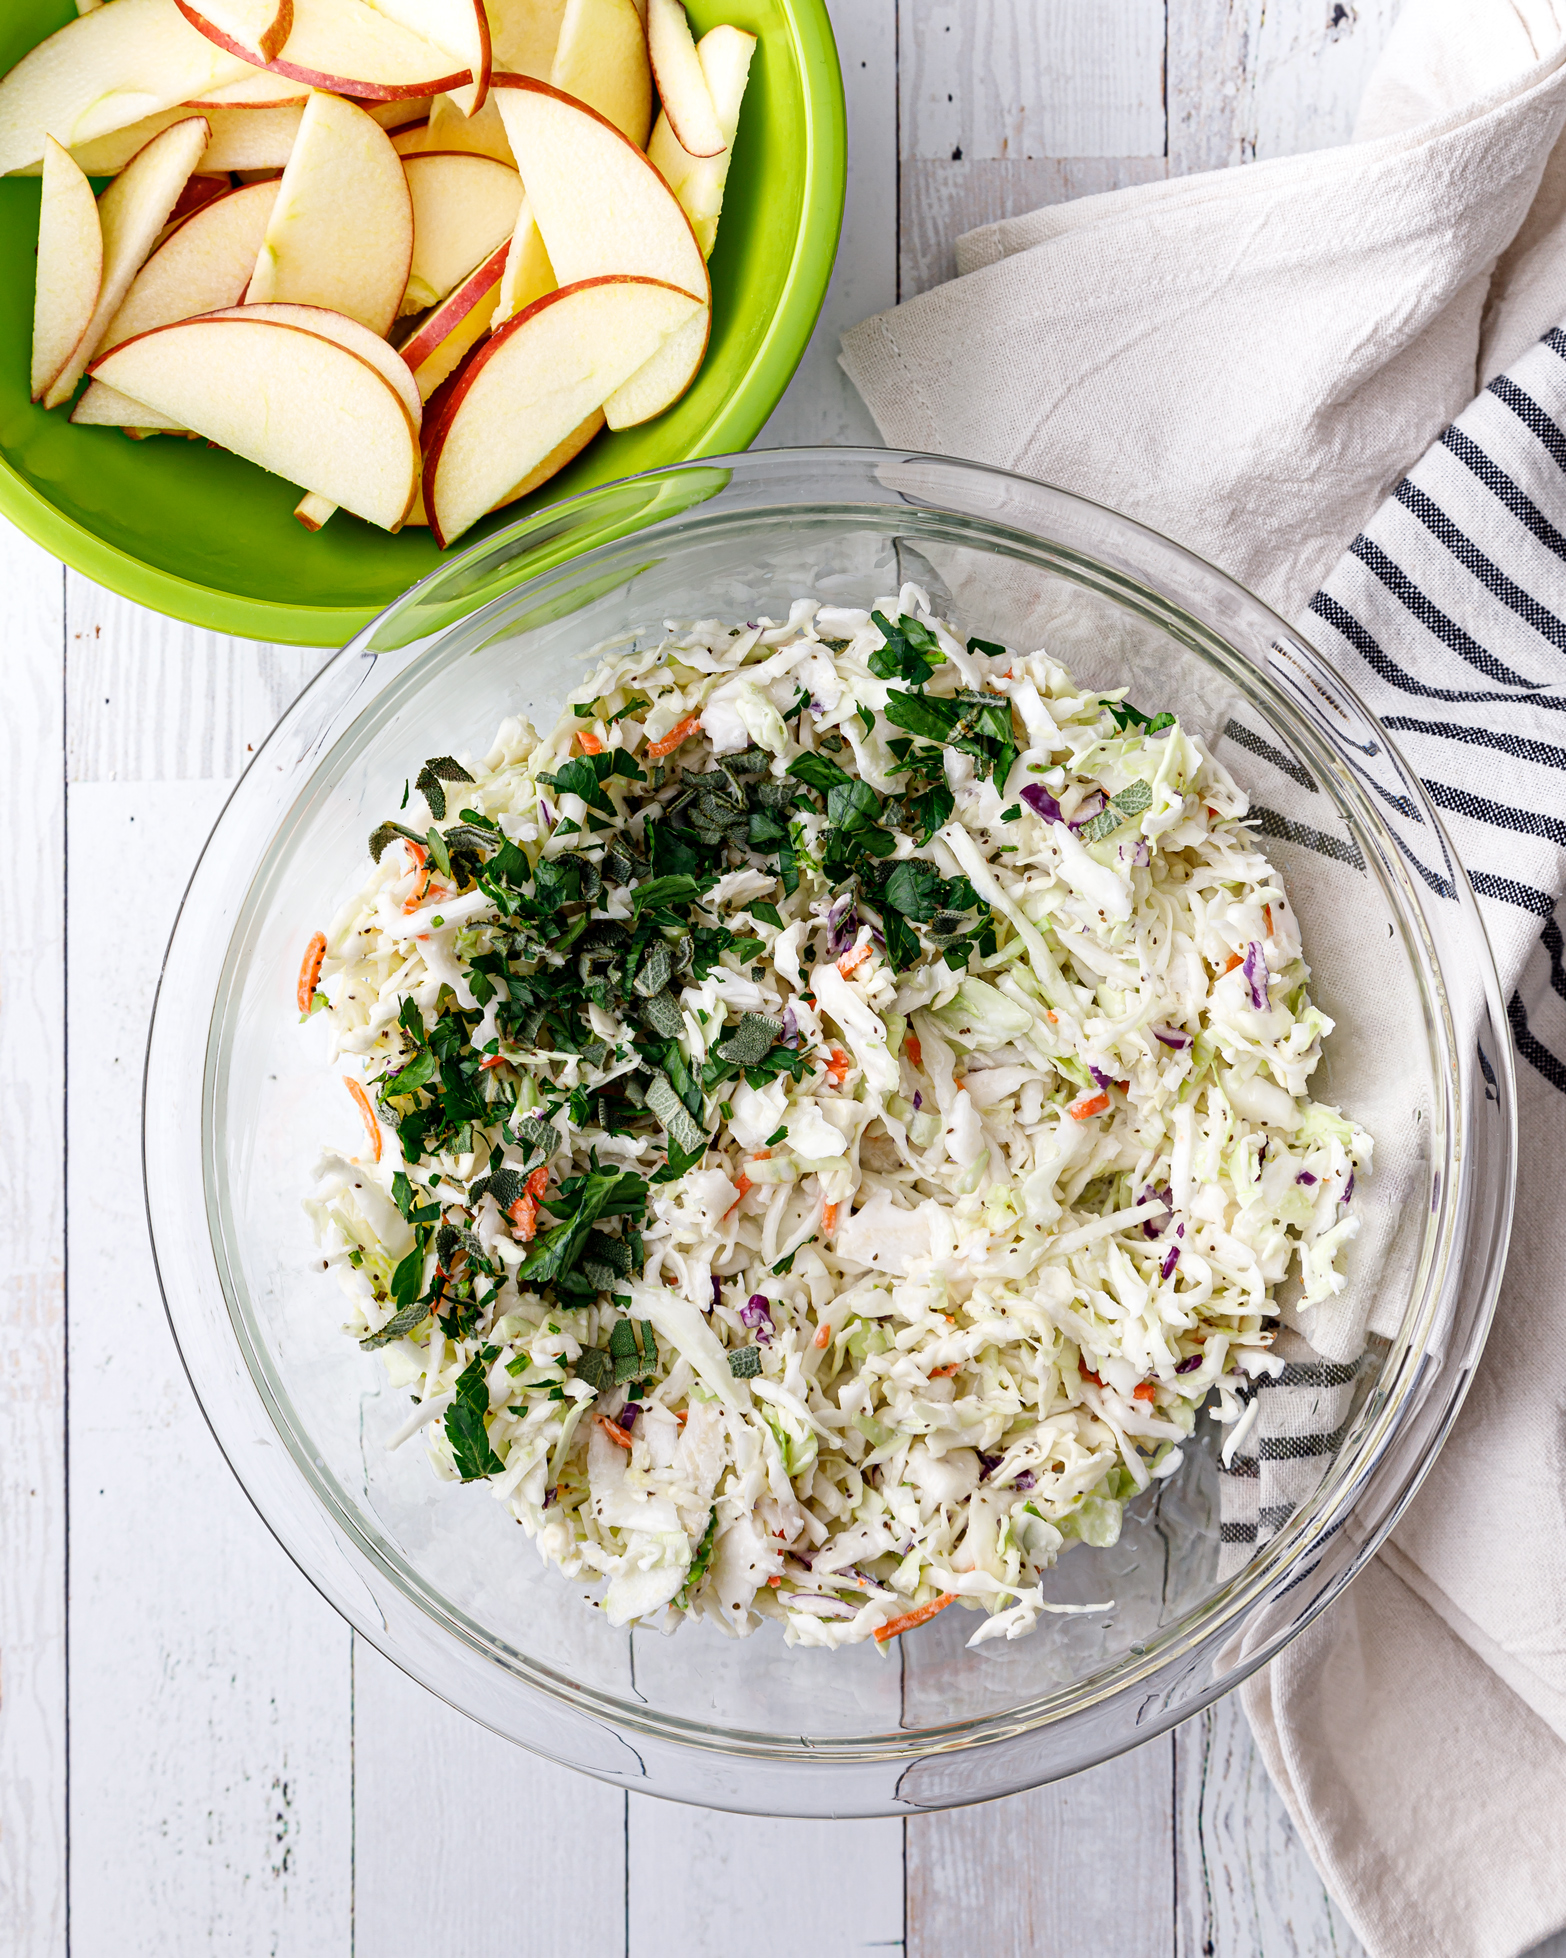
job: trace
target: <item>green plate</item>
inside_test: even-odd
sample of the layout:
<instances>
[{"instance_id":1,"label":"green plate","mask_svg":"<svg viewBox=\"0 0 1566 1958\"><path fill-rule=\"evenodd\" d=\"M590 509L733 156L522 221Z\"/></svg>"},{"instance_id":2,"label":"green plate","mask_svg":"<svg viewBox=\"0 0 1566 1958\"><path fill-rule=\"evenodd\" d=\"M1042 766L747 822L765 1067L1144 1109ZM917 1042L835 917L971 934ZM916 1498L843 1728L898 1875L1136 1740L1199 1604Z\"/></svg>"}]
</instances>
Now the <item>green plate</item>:
<instances>
[{"instance_id":1,"label":"green plate","mask_svg":"<svg viewBox=\"0 0 1566 1958\"><path fill-rule=\"evenodd\" d=\"M73 427L63 409L47 414L28 399L39 180L0 179L0 254L19 274L0 285L0 513L71 566L126 597L201 626L262 640L338 646L443 560L427 529L389 535L340 512L313 536L292 519L297 489L227 453L161 437L136 444L116 430ZM636 472L745 447L760 430L794 373L818 314L836 253L846 176L844 92L825 0L686 0L696 33L727 20L758 35L711 271L714 315L709 352L696 382L674 409L638 429L600 435L577 461L531 498L487 518L462 541L476 542L545 504ZM76 14L71 0L10 0L0 10L0 73Z\"/></svg>"}]
</instances>

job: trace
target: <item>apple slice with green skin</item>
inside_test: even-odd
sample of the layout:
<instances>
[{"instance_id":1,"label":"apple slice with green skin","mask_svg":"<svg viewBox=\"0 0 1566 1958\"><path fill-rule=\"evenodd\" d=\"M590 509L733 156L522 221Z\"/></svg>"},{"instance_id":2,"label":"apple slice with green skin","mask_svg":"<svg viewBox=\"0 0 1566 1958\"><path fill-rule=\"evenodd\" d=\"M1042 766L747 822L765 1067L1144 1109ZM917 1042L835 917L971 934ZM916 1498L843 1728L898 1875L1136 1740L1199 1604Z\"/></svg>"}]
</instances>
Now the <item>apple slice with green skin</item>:
<instances>
[{"instance_id":1,"label":"apple slice with green skin","mask_svg":"<svg viewBox=\"0 0 1566 1958\"><path fill-rule=\"evenodd\" d=\"M726 143L725 151L713 157L694 157L680 145L666 114L660 116L648 146L648 155L679 200L688 217L704 257L710 258L714 247L734 141L757 37L728 25L718 25L702 38L697 51Z\"/></svg>"},{"instance_id":2,"label":"apple slice with green skin","mask_svg":"<svg viewBox=\"0 0 1566 1958\"><path fill-rule=\"evenodd\" d=\"M567 0L485 0L491 33L494 71L520 74L547 81L550 77Z\"/></svg>"},{"instance_id":3,"label":"apple slice with green skin","mask_svg":"<svg viewBox=\"0 0 1566 1958\"><path fill-rule=\"evenodd\" d=\"M697 310L699 302L670 284L612 275L559 289L506 323L477 348L432 403L425 422L425 499L436 541L444 548L524 480Z\"/></svg>"},{"instance_id":4,"label":"apple slice with green skin","mask_svg":"<svg viewBox=\"0 0 1566 1958\"><path fill-rule=\"evenodd\" d=\"M489 328L494 315L510 244L509 240L499 246L430 313L397 351L411 371L421 399L427 400Z\"/></svg>"},{"instance_id":5,"label":"apple slice with green skin","mask_svg":"<svg viewBox=\"0 0 1566 1958\"><path fill-rule=\"evenodd\" d=\"M293 20L293 0L174 0L181 14L194 28L218 46L263 69L285 45Z\"/></svg>"},{"instance_id":6,"label":"apple slice with green skin","mask_svg":"<svg viewBox=\"0 0 1566 1958\"><path fill-rule=\"evenodd\" d=\"M517 171L488 157L468 153L427 151L406 157L403 163L412 203L414 223L413 251L402 312L415 312L437 304L514 233L523 197L522 184Z\"/></svg>"},{"instance_id":7,"label":"apple slice with green skin","mask_svg":"<svg viewBox=\"0 0 1566 1958\"><path fill-rule=\"evenodd\" d=\"M118 311L134 277L146 259L207 142L208 125L203 117L191 117L158 134L127 166L97 201L103 244L103 271L96 308L76 351L44 395L44 406L51 408L71 397L105 330Z\"/></svg>"},{"instance_id":8,"label":"apple slice with green skin","mask_svg":"<svg viewBox=\"0 0 1566 1958\"><path fill-rule=\"evenodd\" d=\"M528 203L524 198L507 258L496 307L495 324L501 324L556 288L559 283Z\"/></svg>"},{"instance_id":9,"label":"apple slice with green skin","mask_svg":"<svg viewBox=\"0 0 1566 1958\"><path fill-rule=\"evenodd\" d=\"M603 116L551 86L517 76L495 82L495 93L532 210L556 275L564 286L612 272L669 282L708 304L711 290L705 262L679 201L644 154Z\"/></svg>"},{"instance_id":10,"label":"apple slice with green skin","mask_svg":"<svg viewBox=\"0 0 1566 1958\"><path fill-rule=\"evenodd\" d=\"M681 147L692 156L707 158L722 154L728 147L681 0L649 0L648 35L650 65L664 115Z\"/></svg>"},{"instance_id":11,"label":"apple slice with green skin","mask_svg":"<svg viewBox=\"0 0 1566 1958\"><path fill-rule=\"evenodd\" d=\"M104 251L98 207L89 180L62 146L51 137L45 138L31 368L31 398L40 401L73 358L94 317L102 279Z\"/></svg>"},{"instance_id":12,"label":"apple slice with green skin","mask_svg":"<svg viewBox=\"0 0 1566 1958\"><path fill-rule=\"evenodd\" d=\"M566 0L549 78L551 85L600 113L640 149L645 149L652 118L652 81L644 21L633 0Z\"/></svg>"},{"instance_id":13,"label":"apple slice with green skin","mask_svg":"<svg viewBox=\"0 0 1566 1958\"><path fill-rule=\"evenodd\" d=\"M103 353L133 337L177 321L239 304L243 298L280 189L276 180L230 190L190 218L142 265L95 351Z\"/></svg>"},{"instance_id":14,"label":"apple slice with green skin","mask_svg":"<svg viewBox=\"0 0 1566 1958\"><path fill-rule=\"evenodd\" d=\"M412 504L419 477L418 434L401 394L373 364L329 338L273 319L246 317L240 312L181 321L125 342L96 362L93 376L238 455L390 531L400 527Z\"/></svg>"},{"instance_id":15,"label":"apple slice with green skin","mask_svg":"<svg viewBox=\"0 0 1566 1958\"><path fill-rule=\"evenodd\" d=\"M413 210L403 163L382 127L356 103L319 91L307 103L246 296L250 302L280 301L319 306L352 317L382 336L395 320L407 283L413 248Z\"/></svg>"},{"instance_id":16,"label":"apple slice with green skin","mask_svg":"<svg viewBox=\"0 0 1566 1958\"><path fill-rule=\"evenodd\" d=\"M253 74L251 66L213 45L188 25L170 0L114 0L112 4L83 15L38 45L0 80L0 174L21 170L42 160L45 132L69 149L181 104L192 96Z\"/></svg>"},{"instance_id":17,"label":"apple slice with green skin","mask_svg":"<svg viewBox=\"0 0 1566 1958\"><path fill-rule=\"evenodd\" d=\"M274 72L336 94L387 101L403 97L429 97L466 86L474 79L467 64L363 0L294 0L293 24L287 42L268 65Z\"/></svg>"},{"instance_id":18,"label":"apple slice with green skin","mask_svg":"<svg viewBox=\"0 0 1566 1958\"><path fill-rule=\"evenodd\" d=\"M380 12L463 62L470 74L471 80L450 93L464 114L471 115L484 105L491 75L491 35L483 0L374 0Z\"/></svg>"}]
</instances>

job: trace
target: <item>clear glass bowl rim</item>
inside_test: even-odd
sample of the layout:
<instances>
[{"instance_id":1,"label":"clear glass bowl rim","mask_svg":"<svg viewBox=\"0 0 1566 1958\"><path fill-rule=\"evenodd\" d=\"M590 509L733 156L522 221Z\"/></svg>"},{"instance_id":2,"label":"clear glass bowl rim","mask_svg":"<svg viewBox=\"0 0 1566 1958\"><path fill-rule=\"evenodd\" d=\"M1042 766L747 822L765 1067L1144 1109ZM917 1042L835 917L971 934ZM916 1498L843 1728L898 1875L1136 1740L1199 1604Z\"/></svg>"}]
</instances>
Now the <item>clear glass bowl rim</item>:
<instances>
[{"instance_id":1,"label":"clear glass bowl rim","mask_svg":"<svg viewBox=\"0 0 1566 1958\"><path fill-rule=\"evenodd\" d=\"M197 1303L164 1276L171 1230L181 1228L178 1199L161 1179L170 1157L148 1099L144 1111L144 1155L149 1222L170 1324L205 1415L231 1467L286 1552L333 1605L389 1658L480 1720L483 1712L446 1691L428 1663L394 1635L381 1593L388 1585L441 1630L589 1720L679 1748L820 1768L828 1762L894 1764L952 1749L983 1749L1060 1722L1083 1709L1147 1685L1244 1625L1256 1611L1319 1569L1325 1577L1284 1629L1232 1658L1221 1676L1139 1725L1134 1740L1146 1738L1233 1687L1307 1625L1381 1544L1427 1470L1456 1415L1488 1327L1504 1262L1516 1149L1510 1144L1477 1245L1463 1330L1434 1371L1419 1348L1449 1287L1452 1229L1441 1232L1440 1268L1427 1285L1423 1325L1404 1324L1406 1364L1352 1454L1340 1456L1309 1503L1240 1576L1213 1592L1201 1607L1097 1675L1002 1714L868 1737L783 1740L658 1714L561 1681L448 1608L438 1610L415 1573L411 1584L352 1505L343 1506L325 1483L307 1436L293 1432L278 1405L266 1366L239 1321L230 1287L223 1285L245 1376L213 1367L196 1330ZM330 661L289 710L254 758L226 806L193 875L166 957L149 1040L148 1080L156 1078L164 1049L198 1042L206 1051L216 1039L215 1003L223 986L192 1000L181 954L191 934L213 845L247 815L245 786L317 716L302 753L285 765L302 803L318 768L383 698L379 684L368 702L363 684L345 683L360 660L385 661L394 669L385 686L392 692L490 604L514 603L532 580L520 578L455 626L406 643L405 621L432 610L431 594L472 581L485 562L521 561L531 539L542 556L534 575L541 581L566 561L581 565L624 539L619 529L575 552L564 548L578 525L588 528L619 491L692 476L764 483L768 476L805 465L816 475L848 483L901 464L938 478L956 503L968 478L1011 484L1059 509L1087 512L1125 544L1128 558L1152 556L1188 570L1266 614L1294 654L1319 667L1339 693L1353 700L1352 688L1294 629L1224 574L1147 527L1063 490L977 464L894 451L829 448L756 452L678 465L599 488L527 519L454 559L410 591ZM280 1438L355 1571L349 1584L289 1517L280 1517L238 1461L259 1417L270 1439ZM1334 1560L1325 1553L1369 1485L1399 1453L1394 1445L1416 1400L1426 1412L1424 1441L1413 1464L1396 1463L1401 1478L1372 1527ZM1151 613L1166 628L1178 615L1193 643L1224 644L1215 629L1147 585L1101 560L1086 559L1122 602ZM1508 1027L1478 906L1459 872L1458 901L1480 972L1491 1027ZM1384 854L1402 875L1417 916L1420 898L1372 801L1350 783L1339 798L1363 827L1388 845ZM634 531L639 543L709 523L722 513L723 490L688 509ZM1446 1129L1449 1138L1463 1132L1462 1064L1447 1015L1443 1021L1449 1077L1441 1085L1453 1098ZM1516 1128L1510 1042L1492 1041L1503 1125L1508 1135ZM1440 1199L1452 1218L1464 1196L1469 1165L1448 1151ZM1271 675L1229 648L1246 666L1259 690L1274 697L1281 719L1299 719ZM264 883L267 863L289 825L284 819L255 856L254 887ZM1403 773L1427 823L1444 837L1438 815L1406 764ZM1361 703L1354 702L1393 757L1398 751ZM967 521L998 536L1004 529L982 514L970 513ZM838 500L828 496L795 509L836 509ZM209 1114L203 1052L203 1129ZM1074 559L1070 546L1055 546L1062 563ZM531 1737L499 1727L526 1746ZM1320 749L1321 739L1311 733L1304 746ZM886 499L858 498L885 508ZM1440 994L1440 967L1432 972Z\"/></svg>"}]
</instances>

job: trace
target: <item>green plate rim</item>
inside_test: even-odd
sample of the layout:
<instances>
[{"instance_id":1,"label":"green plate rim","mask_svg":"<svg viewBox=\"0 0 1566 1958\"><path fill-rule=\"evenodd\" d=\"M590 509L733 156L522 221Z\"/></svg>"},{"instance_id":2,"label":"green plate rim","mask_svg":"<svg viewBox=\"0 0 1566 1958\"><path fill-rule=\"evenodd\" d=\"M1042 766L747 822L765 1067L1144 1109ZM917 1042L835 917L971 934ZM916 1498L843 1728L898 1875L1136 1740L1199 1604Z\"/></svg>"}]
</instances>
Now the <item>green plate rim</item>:
<instances>
[{"instance_id":1,"label":"green plate rim","mask_svg":"<svg viewBox=\"0 0 1566 1958\"><path fill-rule=\"evenodd\" d=\"M783 10L798 62L804 106L805 171L800 220L780 302L737 385L695 438L689 454L669 458L666 467L748 447L779 401L804 353L824 301L839 242L847 181L846 109L840 63L825 0L784 0ZM67 565L119 595L194 626L264 642L338 647L372 622L386 608L298 606L229 594L147 564L66 516L0 455L0 514Z\"/></svg>"}]
</instances>

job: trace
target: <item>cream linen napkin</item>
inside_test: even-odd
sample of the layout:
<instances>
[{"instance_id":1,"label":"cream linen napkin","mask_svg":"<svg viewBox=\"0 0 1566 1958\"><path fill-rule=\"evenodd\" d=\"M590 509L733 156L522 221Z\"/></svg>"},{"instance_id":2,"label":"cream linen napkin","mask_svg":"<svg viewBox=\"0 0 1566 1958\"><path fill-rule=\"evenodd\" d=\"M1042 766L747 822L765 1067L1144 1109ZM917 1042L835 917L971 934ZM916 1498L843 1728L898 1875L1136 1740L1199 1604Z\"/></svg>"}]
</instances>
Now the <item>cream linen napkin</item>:
<instances>
[{"instance_id":1,"label":"cream linen napkin","mask_svg":"<svg viewBox=\"0 0 1566 1958\"><path fill-rule=\"evenodd\" d=\"M1566 0L1410 0L1368 90L1352 147L1085 199L985 228L958 242L962 277L848 334L842 358L891 445L969 456L1062 484L1134 514L1208 556L1293 616L1389 722L1443 809L1487 915L1517 1036L1523 1148L1516 1245L1484 1366L1452 1440L1392 1541L1340 1602L1243 1693L1261 1748L1320 1869L1375 1958L1511 1958L1566 1922L1566 1222L1559 1216L1566 1123L1566 948L1551 911L1566 874L1566 335L1551 333L1566 311ZM1426 881L1442 871L1426 842Z\"/></svg>"}]
</instances>

